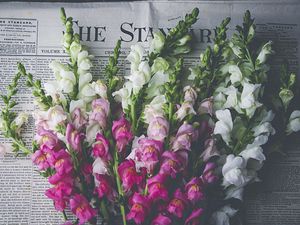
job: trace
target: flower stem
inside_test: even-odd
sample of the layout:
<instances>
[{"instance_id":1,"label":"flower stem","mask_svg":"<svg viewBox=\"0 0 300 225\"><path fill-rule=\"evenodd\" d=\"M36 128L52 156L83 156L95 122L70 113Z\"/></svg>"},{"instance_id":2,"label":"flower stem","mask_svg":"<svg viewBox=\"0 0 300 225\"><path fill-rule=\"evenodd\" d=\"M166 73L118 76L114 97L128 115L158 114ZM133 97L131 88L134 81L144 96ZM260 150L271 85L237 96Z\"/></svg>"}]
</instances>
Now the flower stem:
<instances>
[{"instance_id":1,"label":"flower stem","mask_svg":"<svg viewBox=\"0 0 300 225\"><path fill-rule=\"evenodd\" d=\"M133 133L136 133L136 125L137 121L136 116L136 102L134 99L132 103L130 106L130 112L131 116L130 114L131 120L131 124Z\"/></svg>"},{"instance_id":2,"label":"flower stem","mask_svg":"<svg viewBox=\"0 0 300 225\"><path fill-rule=\"evenodd\" d=\"M109 225L110 222L110 218L109 213L106 207L104 200L103 199L100 203L100 205L101 211L106 222L108 222Z\"/></svg>"},{"instance_id":3,"label":"flower stem","mask_svg":"<svg viewBox=\"0 0 300 225\"><path fill-rule=\"evenodd\" d=\"M120 209L122 217L123 223L123 225L125 225L127 224L126 219L125 208L123 203L123 199L124 195L123 190L121 184L120 178L118 172L118 152L116 148L115 151L114 164L113 169L115 174L117 186L118 191L119 195L121 198Z\"/></svg>"},{"instance_id":4,"label":"flower stem","mask_svg":"<svg viewBox=\"0 0 300 225\"><path fill-rule=\"evenodd\" d=\"M62 212L64 220L67 221L68 220L67 216L64 209L63 211L62 211Z\"/></svg>"}]
</instances>

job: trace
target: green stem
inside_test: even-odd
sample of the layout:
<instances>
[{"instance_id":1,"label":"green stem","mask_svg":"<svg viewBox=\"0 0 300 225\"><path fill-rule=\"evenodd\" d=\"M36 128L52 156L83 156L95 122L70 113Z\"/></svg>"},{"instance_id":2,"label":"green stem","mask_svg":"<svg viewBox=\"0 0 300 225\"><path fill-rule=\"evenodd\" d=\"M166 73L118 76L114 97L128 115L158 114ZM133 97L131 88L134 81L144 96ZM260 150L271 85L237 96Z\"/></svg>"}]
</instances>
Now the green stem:
<instances>
[{"instance_id":1,"label":"green stem","mask_svg":"<svg viewBox=\"0 0 300 225\"><path fill-rule=\"evenodd\" d=\"M108 222L109 225L110 221L110 216L104 201L103 199L100 203L100 205L101 211L106 222Z\"/></svg>"},{"instance_id":2,"label":"green stem","mask_svg":"<svg viewBox=\"0 0 300 225\"><path fill-rule=\"evenodd\" d=\"M118 172L118 152L116 148L115 150L114 164L113 169L115 174L117 186L118 192L121 198L120 206L121 216L122 214L123 225L125 225L127 224L126 219L125 208L123 203L123 199L124 195L123 190L121 185L121 181Z\"/></svg>"},{"instance_id":3,"label":"green stem","mask_svg":"<svg viewBox=\"0 0 300 225\"><path fill-rule=\"evenodd\" d=\"M22 152L23 153L26 155L28 155L32 153L32 151L31 151L27 148L25 146L22 141L21 141L17 139L13 139L15 138L11 139L13 140L13 143L17 145Z\"/></svg>"},{"instance_id":4,"label":"green stem","mask_svg":"<svg viewBox=\"0 0 300 225\"><path fill-rule=\"evenodd\" d=\"M131 105L130 106L130 112L131 122L132 130L135 135L136 132L136 125L137 121L136 116L136 101L133 101Z\"/></svg>"},{"instance_id":5,"label":"green stem","mask_svg":"<svg viewBox=\"0 0 300 225\"><path fill-rule=\"evenodd\" d=\"M64 209L63 211L62 211L62 212L64 220L67 221L68 220L67 216Z\"/></svg>"}]
</instances>

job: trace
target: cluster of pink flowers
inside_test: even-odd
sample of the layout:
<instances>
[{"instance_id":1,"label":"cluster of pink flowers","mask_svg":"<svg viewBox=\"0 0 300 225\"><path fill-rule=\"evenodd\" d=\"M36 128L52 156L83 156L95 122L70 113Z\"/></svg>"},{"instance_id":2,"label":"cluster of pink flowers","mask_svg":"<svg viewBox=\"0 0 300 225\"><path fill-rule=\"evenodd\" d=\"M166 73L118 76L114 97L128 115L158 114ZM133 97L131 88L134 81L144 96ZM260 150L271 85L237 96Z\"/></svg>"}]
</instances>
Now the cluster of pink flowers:
<instances>
[{"instance_id":1,"label":"cluster of pink flowers","mask_svg":"<svg viewBox=\"0 0 300 225\"><path fill-rule=\"evenodd\" d=\"M203 217L204 209L200 207L200 202L205 199L205 189L211 184L215 183L218 179L214 172L216 165L213 163L207 163L201 177L190 177L187 169L189 153L191 149L192 142L198 139L199 132L191 124L184 123L179 129L171 143L170 150L164 150L164 138L159 137L156 140L149 137L142 137L138 139L129 158L120 164L118 170L122 183L124 189L129 199L130 210L126 218L133 221L137 224L143 224L147 221L150 221L152 225L167 225L171 224L175 221L182 221L182 224L191 225L201 224L201 218ZM148 129L148 133L153 133L152 131Z\"/></svg>"},{"instance_id":2,"label":"cluster of pink flowers","mask_svg":"<svg viewBox=\"0 0 300 225\"><path fill-rule=\"evenodd\" d=\"M47 173L48 180L52 187L46 190L45 194L48 198L52 199L56 210L63 211L68 207L76 216L79 220L81 225L96 216L96 210L92 208L87 199L84 195L80 193L80 189L76 185L76 179L73 161L69 152L63 142L59 140L56 134L50 130L46 130L42 127L39 127L36 137L36 141L40 147L32 156L32 160L42 172ZM80 154L82 150L80 142L84 136L75 129L73 125L67 124L66 137L67 141L73 150ZM87 166L83 166L83 173L88 170Z\"/></svg>"},{"instance_id":3,"label":"cluster of pink flowers","mask_svg":"<svg viewBox=\"0 0 300 225\"><path fill-rule=\"evenodd\" d=\"M212 163L207 163L201 176L194 176L188 171L193 144L208 131L209 125L204 123L200 126L196 123L182 122L174 134L170 135L169 121L161 115L152 117L149 122L147 129L147 136L134 137L129 120L126 119L124 114L117 113L116 120L111 120L110 104L107 99L101 98L91 101L91 112L87 113L79 107L75 107L70 114L70 118L66 117L63 111L56 109L56 113L60 115L54 125L49 126L44 120L39 121L36 139L39 149L33 154L32 159L41 171L46 174L52 187L47 190L45 194L54 201L55 208L59 211L70 210L78 219L80 224L95 220L97 214L103 215L91 202L97 203L105 200L107 205L115 205L121 195L126 202L126 220L139 224L166 225L179 221L183 224L190 225L202 224L202 220L205 210L200 202L206 200L206 190L209 185L215 183L218 179L214 172L216 165ZM190 88L185 97L192 105L194 97L194 92ZM52 129L58 126L65 126L65 136ZM214 148L209 138L205 143L205 148Z\"/></svg>"}]
</instances>

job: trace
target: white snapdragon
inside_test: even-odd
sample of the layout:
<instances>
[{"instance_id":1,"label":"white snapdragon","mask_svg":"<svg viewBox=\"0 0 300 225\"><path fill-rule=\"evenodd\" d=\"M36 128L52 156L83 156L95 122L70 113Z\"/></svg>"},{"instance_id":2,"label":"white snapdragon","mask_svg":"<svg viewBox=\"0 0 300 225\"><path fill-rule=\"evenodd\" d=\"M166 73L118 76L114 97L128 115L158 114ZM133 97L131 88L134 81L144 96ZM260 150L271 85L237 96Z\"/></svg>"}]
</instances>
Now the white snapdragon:
<instances>
[{"instance_id":1,"label":"white snapdragon","mask_svg":"<svg viewBox=\"0 0 300 225\"><path fill-rule=\"evenodd\" d=\"M71 113L77 108L78 108L82 111L85 112L86 110L86 103L81 99L79 100L71 100L69 108L69 112Z\"/></svg>"},{"instance_id":2,"label":"white snapdragon","mask_svg":"<svg viewBox=\"0 0 300 225\"><path fill-rule=\"evenodd\" d=\"M136 71L132 71L131 74L131 75L125 77L132 83L132 85L133 93L136 94L141 90L144 85L150 81L151 75L150 68L148 62L144 61L140 63Z\"/></svg>"},{"instance_id":3,"label":"white snapdragon","mask_svg":"<svg viewBox=\"0 0 300 225\"><path fill-rule=\"evenodd\" d=\"M225 206L220 209L212 214L212 216L210 220L211 224L216 225L230 225L230 218L234 216L238 211L239 210L234 209L229 206Z\"/></svg>"},{"instance_id":4,"label":"white snapdragon","mask_svg":"<svg viewBox=\"0 0 300 225\"><path fill-rule=\"evenodd\" d=\"M296 110L291 113L287 127L287 133L290 134L293 132L297 132L300 131L300 110Z\"/></svg>"},{"instance_id":5,"label":"white snapdragon","mask_svg":"<svg viewBox=\"0 0 300 225\"><path fill-rule=\"evenodd\" d=\"M269 55L274 53L274 51L272 49L272 42L270 41L266 43L262 48L256 60L257 65L258 64L262 64L266 62L267 58Z\"/></svg>"},{"instance_id":6,"label":"white snapdragon","mask_svg":"<svg viewBox=\"0 0 300 225\"><path fill-rule=\"evenodd\" d=\"M232 84L236 83L237 82L241 82L243 80L243 76L238 66L236 65L229 65L228 70L228 71L230 74L230 80Z\"/></svg>"},{"instance_id":7,"label":"white snapdragon","mask_svg":"<svg viewBox=\"0 0 300 225\"><path fill-rule=\"evenodd\" d=\"M162 87L165 83L169 82L169 74L165 72L161 71L157 71L152 77L149 82L148 87L146 91L147 91L147 98L152 98L158 95L161 95L163 91L162 88Z\"/></svg>"},{"instance_id":8,"label":"white snapdragon","mask_svg":"<svg viewBox=\"0 0 300 225\"><path fill-rule=\"evenodd\" d=\"M50 81L46 83L44 83L44 88L46 95L52 96L51 97L53 102L58 104L61 103L64 105L66 105L67 101L66 98L62 92L60 85L57 81Z\"/></svg>"},{"instance_id":9,"label":"white snapdragon","mask_svg":"<svg viewBox=\"0 0 300 225\"><path fill-rule=\"evenodd\" d=\"M131 46L131 51L127 57L127 59L131 64L131 72L134 71L138 70L139 65L141 62L143 58L144 53L145 55L145 51L144 49L141 45L137 44Z\"/></svg>"},{"instance_id":10,"label":"white snapdragon","mask_svg":"<svg viewBox=\"0 0 300 225\"><path fill-rule=\"evenodd\" d=\"M59 89L57 90L61 90L65 92L65 93L69 93L73 91L74 84L75 86L76 84L76 78L73 72L69 70L68 69L66 66L58 62L54 61L48 66L53 70L54 73L59 86ZM49 89L48 91L52 91L53 92L49 86L48 90ZM50 83L49 85L51 85Z\"/></svg>"},{"instance_id":11,"label":"white snapdragon","mask_svg":"<svg viewBox=\"0 0 300 225\"><path fill-rule=\"evenodd\" d=\"M216 112L216 116L218 120L215 125L214 132L214 134L220 134L222 138L226 143L228 145L231 139L231 133L233 126L232 117L230 111L227 109L223 110L217 110Z\"/></svg>"},{"instance_id":12,"label":"white snapdragon","mask_svg":"<svg viewBox=\"0 0 300 225\"><path fill-rule=\"evenodd\" d=\"M147 105L145 107L144 113L144 117L145 123L149 124L151 120L155 117L162 117L164 116L164 112L163 107L166 102L166 100L164 95L158 95Z\"/></svg>"},{"instance_id":13,"label":"white snapdragon","mask_svg":"<svg viewBox=\"0 0 300 225\"><path fill-rule=\"evenodd\" d=\"M244 158L239 156L235 156L231 154L227 156L226 161L222 169L223 179L223 185L226 187L233 185L237 187L241 187L248 183L251 179L252 178L248 176L246 167L247 163L247 162Z\"/></svg>"},{"instance_id":14,"label":"white snapdragon","mask_svg":"<svg viewBox=\"0 0 300 225\"><path fill-rule=\"evenodd\" d=\"M246 114L251 118L254 115L256 108L261 106L262 104L257 101L257 97L259 93L259 90L261 86L261 84L251 84L247 82L244 82L243 85L243 90L241 94L240 107L241 108L246 110Z\"/></svg>"},{"instance_id":15,"label":"white snapdragon","mask_svg":"<svg viewBox=\"0 0 300 225\"><path fill-rule=\"evenodd\" d=\"M92 81L92 74L90 73L86 73L79 76L78 90L79 88L78 96L79 98L84 100L86 102L91 102L96 96L95 90L93 86L90 82Z\"/></svg>"},{"instance_id":16,"label":"white snapdragon","mask_svg":"<svg viewBox=\"0 0 300 225\"><path fill-rule=\"evenodd\" d=\"M78 73L79 75L83 75L88 72L88 71L92 66L91 58L94 56L88 55L88 52L84 50L84 51L79 52L78 55L77 61L78 69Z\"/></svg>"},{"instance_id":17,"label":"white snapdragon","mask_svg":"<svg viewBox=\"0 0 300 225\"><path fill-rule=\"evenodd\" d=\"M17 127L17 129L20 129L23 125L27 123L28 121L29 116L28 113L22 112L20 113L19 113L17 117L14 120L14 122Z\"/></svg>"},{"instance_id":18,"label":"white snapdragon","mask_svg":"<svg viewBox=\"0 0 300 225\"><path fill-rule=\"evenodd\" d=\"M224 94L227 95L226 101L223 106L223 108L234 108L237 112L241 113L243 111L241 111L239 99L241 95L238 91L236 87L232 86L227 87L229 88L224 88L223 91Z\"/></svg>"},{"instance_id":19,"label":"white snapdragon","mask_svg":"<svg viewBox=\"0 0 300 225\"><path fill-rule=\"evenodd\" d=\"M272 111L267 111L257 126L253 127L252 130L254 132L254 136L257 137L261 135L264 135L268 137L269 135L273 135L275 134L275 130L271 124L271 122L274 118L275 115L274 114Z\"/></svg>"},{"instance_id":20,"label":"white snapdragon","mask_svg":"<svg viewBox=\"0 0 300 225\"><path fill-rule=\"evenodd\" d=\"M132 91L132 84L130 82L126 82L122 88L117 91L113 93L112 94L112 95L115 99L117 102L121 102L122 104L122 108L125 109L123 110L128 109L128 107L131 103L131 98L130 98Z\"/></svg>"},{"instance_id":21,"label":"white snapdragon","mask_svg":"<svg viewBox=\"0 0 300 225\"><path fill-rule=\"evenodd\" d=\"M250 159L254 159L258 161L261 165L266 159L266 158L264 154L263 155L263 151L262 147L258 146L247 146L245 150L244 150L238 155L242 156L247 162Z\"/></svg>"},{"instance_id":22,"label":"white snapdragon","mask_svg":"<svg viewBox=\"0 0 300 225\"><path fill-rule=\"evenodd\" d=\"M95 94L99 95L102 98L107 99L107 87L104 82L100 81L102 80L97 80L97 81L92 83L93 89L94 87Z\"/></svg>"},{"instance_id":23,"label":"white snapdragon","mask_svg":"<svg viewBox=\"0 0 300 225\"><path fill-rule=\"evenodd\" d=\"M78 55L82 49L82 45L76 41L73 41L71 45L70 46L70 55L73 61L76 61L78 57Z\"/></svg>"},{"instance_id":24,"label":"white snapdragon","mask_svg":"<svg viewBox=\"0 0 300 225\"><path fill-rule=\"evenodd\" d=\"M157 53L159 53L162 49L164 45L165 41L165 36L161 31L157 31L159 32L154 33L154 37L150 45L150 52Z\"/></svg>"}]
</instances>

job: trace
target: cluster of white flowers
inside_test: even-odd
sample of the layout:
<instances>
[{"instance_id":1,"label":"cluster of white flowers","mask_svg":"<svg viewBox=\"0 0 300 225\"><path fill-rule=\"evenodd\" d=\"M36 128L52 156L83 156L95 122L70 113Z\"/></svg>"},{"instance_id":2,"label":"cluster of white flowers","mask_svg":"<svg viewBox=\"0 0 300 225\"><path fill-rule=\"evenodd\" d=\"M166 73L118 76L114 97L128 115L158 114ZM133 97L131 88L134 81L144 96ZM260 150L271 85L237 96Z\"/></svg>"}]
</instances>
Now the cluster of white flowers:
<instances>
[{"instance_id":1,"label":"cluster of white flowers","mask_svg":"<svg viewBox=\"0 0 300 225\"><path fill-rule=\"evenodd\" d=\"M214 130L214 134L219 134L227 146L234 148L234 144L238 134L234 133L240 128L253 135L250 142L236 155L233 154L221 156L220 161L222 165L223 184L226 196L225 199L235 198L242 200L244 187L248 184L259 180L257 177L257 172L262 166L266 158L263 152L262 146L268 141L269 136L274 134L275 130L271 125L274 115L271 111L267 111L258 100L262 91L260 83L252 83L249 78L244 75L238 65L231 64L224 67L230 75L223 84L218 87L214 96L214 107L216 111L216 115L217 121ZM229 206L225 206L212 215L213 224L221 225L229 225L230 218L238 211ZM270 43L267 43L262 49L257 58L257 66L265 62L267 55L271 54ZM234 52L239 58L241 52L232 46ZM260 108L259 115L255 114L258 108ZM242 120L252 121L250 124ZM255 121L253 117L254 113L256 116ZM248 127L243 127L246 123Z\"/></svg>"},{"instance_id":2,"label":"cluster of white flowers","mask_svg":"<svg viewBox=\"0 0 300 225\"><path fill-rule=\"evenodd\" d=\"M228 65L228 72L230 73L230 77L224 83L221 87L217 88L215 96L214 95L215 106L214 106L216 110L221 109L231 108L235 109L239 113L245 113L250 119L254 114L254 113L258 107L263 105L256 100L258 96L260 91L261 84L253 84L249 82L249 79L243 77L242 73L237 65ZM239 91L239 86L242 86L242 92Z\"/></svg>"},{"instance_id":3,"label":"cluster of white flowers","mask_svg":"<svg viewBox=\"0 0 300 225\"><path fill-rule=\"evenodd\" d=\"M143 47L137 44L132 46L131 47L131 51L129 55L128 54L127 59L131 64L131 68L130 75L125 77L127 79L123 86L124 87L113 93L113 97L114 96L116 101L121 102L122 104L123 109L127 109L131 102L131 93L136 94L141 90L143 86L149 82L151 77L151 72L150 67L147 61L142 61L145 53L145 51Z\"/></svg>"}]
</instances>

